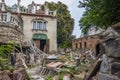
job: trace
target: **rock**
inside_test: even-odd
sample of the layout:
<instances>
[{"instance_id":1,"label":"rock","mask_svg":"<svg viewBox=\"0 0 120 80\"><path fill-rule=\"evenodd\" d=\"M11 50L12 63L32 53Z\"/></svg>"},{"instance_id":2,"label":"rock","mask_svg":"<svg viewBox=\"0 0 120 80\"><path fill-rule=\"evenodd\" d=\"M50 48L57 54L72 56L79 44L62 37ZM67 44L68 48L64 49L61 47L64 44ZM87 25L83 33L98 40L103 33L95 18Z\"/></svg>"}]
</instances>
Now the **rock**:
<instances>
[{"instance_id":1,"label":"rock","mask_svg":"<svg viewBox=\"0 0 120 80\"><path fill-rule=\"evenodd\" d=\"M116 40L112 40L105 42L106 46L105 48L106 50L107 55L111 57L119 58L120 56L120 39L114 39Z\"/></svg>"},{"instance_id":2,"label":"rock","mask_svg":"<svg viewBox=\"0 0 120 80\"><path fill-rule=\"evenodd\" d=\"M99 70L102 60L98 60L94 63L93 67L92 65L90 69L89 67L89 71L86 72L86 76L85 77L84 76L85 80L89 80L90 79L94 76L96 75Z\"/></svg>"},{"instance_id":3,"label":"rock","mask_svg":"<svg viewBox=\"0 0 120 80\"><path fill-rule=\"evenodd\" d=\"M10 72L6 71L0 71L0 80L11 80L9 76Z\"/></svg>"},{"instance_id":4,"label":"rock","mask_svg":"<svg viewBox=\"0 0 120 80\"><path fill-rule=\"evenodd\" d=\"M52 80L58 80L58 76L56 76L58 75L54 76Z\"/></svg>"},{"instance_id":5,"label":"rock","mask_svg":"<svg viewBox=\"0 0 120 80\"><path fill-rule=\"evenodd\" d=\"M111 66L111 74L114 74L119 72L120 70L120 63L113 63Z\"/></svg>"},{"instance_id":6,"label":"rock","mask_svg":"<svg viewBox=\"0 0 120 80\"><path fill-rule=\"evenodd\" d=\"M71 80L69 76L65 75L63 78L63 80Z\"/></svg>"},{"instance_id":7,"label":"rock","mask_svg":"<svg viewBox=\"0 0 120 80\"><path fill-rule=\"evenodd\" d=\"M111 75L100 73L98 73L98 80L120 80L120 79Z\"/></svg>"},{"instance_id":8,"label":"rock","mask_svg":"<svg viewBox=\"0 0 120 80\"><path fill-rule=\"evenodd\" d=\"M108 59L106 54L103 54L102 60L103 60L101 64L100 71L100 72L105 73L109 73L110 67L109 69Z\"/></svg>"},{"instance_id":9,"label":"rock","mask_svg":"<svg viewBox=\"0 0 120 80\"><path fill-rule=\"evenodd\" d=\"M102 39L103 41L107 41L111 39L115 39L120 37L120 34L113 29L114 28L109 27L106 31L102 33Z\"/></svg>"},{"instance_id":10,"label":"rock","mask_svg":"<svg viewBox=\"0 0 120 80\"><path fill-rule=\"evenodd\" d=\"M22 68L18 68L20 69L14 71L13 74L13 80L23 80L27 79L26 71Z\"/></svg>"},{"instance_id":11,"label":"rock","mask_svg":"<svg viewBox=\"0 0 120 80\"><path fill-rule=\"evenodd\" d=\"M120 57L120 33L119 33L115 30L113 28L109 28L103 33L102 34L102 41L103 41L105 45L105 49L106 53L108 56L117 58Z\"/></svg>"}]
</instances>

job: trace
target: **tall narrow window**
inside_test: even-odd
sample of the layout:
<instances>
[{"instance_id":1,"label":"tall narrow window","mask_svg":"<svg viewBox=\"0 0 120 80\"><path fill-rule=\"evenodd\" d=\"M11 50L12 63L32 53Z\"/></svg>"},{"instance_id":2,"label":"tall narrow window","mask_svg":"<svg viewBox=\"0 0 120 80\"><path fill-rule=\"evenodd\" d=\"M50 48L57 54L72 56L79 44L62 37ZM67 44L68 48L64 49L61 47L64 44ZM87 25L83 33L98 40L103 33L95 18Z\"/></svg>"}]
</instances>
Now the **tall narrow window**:
<instances>
[{"instance_id":1,"label":"tall narrow window","mask_svg":"<svg viewBox=\"0 0 120 80\"><path fill-rule=\"evenodd\" d=\"M78 44L76 42L76 50L78 48Z\"/></svg>"},{"instance_id":2,"label":"tall narrow window","mask_svg":"<svg viewBox=\"0 0 120 80\"><path fill-rule=\"evenodd\" d=\"M85 41L84 44L84 48L87 48L87 45Z\"/></svg>"},{"instance_id":3,"label":"tall narrow window","mask_svg":"<svg viewBox=\"0 0 120 80\"><path fill-rule=\"evenodd\" d=\"M80 45L80 50L82 47L82 43L78 44Z\"/></svg>"},{"instance_id":4,"label":"tall narrow window","mask_svg":"<svg viewBox=\"0 0 120 80\"><path fill-rule=\"evenodd\" d=\"M43 30L46 30L46 22L44 22Z\"/></svg>"},{"instance_id":5,"label":"tall narrow window","mask_svg":"<svg viewBox=\"0 0 120 80\"><path fill-rule=\"evenodd\" d=\"M36 26L36 21L34 21L33 24L33 29L37 29Z\"/></svg>"},{"instance_id":6,"label":"tall narrow window","mask_svg":"<svg viewBox=\"0 0 120 80\"><path fill-rule=\"evenodd\" d=\"M37 29L40 30L42 30L42 22L40 21L38 21L37 25Z\"/></svg>"}]
</instances>

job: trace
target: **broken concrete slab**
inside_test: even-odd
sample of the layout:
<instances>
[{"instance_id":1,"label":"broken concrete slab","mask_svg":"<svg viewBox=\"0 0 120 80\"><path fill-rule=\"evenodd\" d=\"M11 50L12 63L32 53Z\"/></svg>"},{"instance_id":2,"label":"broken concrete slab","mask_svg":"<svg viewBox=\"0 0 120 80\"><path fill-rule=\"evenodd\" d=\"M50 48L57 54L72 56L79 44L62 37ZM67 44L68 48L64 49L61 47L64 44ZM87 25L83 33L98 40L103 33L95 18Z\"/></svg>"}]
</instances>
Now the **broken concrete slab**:
<instances>
[{"instance_id":1,"label":"broken concrete slab","mask_svg":"<svg viewBox=\"0 0 120 80\"><path fill-rule=\"evenodd\" d=\"M90 69L89 72L86 73L89 75L85 76L86 77L85 80L89 80L91 78L96 75L99 70L102 60L97 60L94 64Z\"/></svg>"},{"instance_id":2,"label":"broken concrete slab","mask_svg":"<svg viewBox=\"0 0 120 80\"><path fill-rule=\"evenodd\" d=\"M109 66L108 59L106 54L103 54L102 60L103 60L101 64L100 71L100 72L105 73L109 73L110 67Z\"/></svg>"},{"instance_id":3,"label":"broken concrete slab","mask_svg":"<svg viewBox=\"0 0 120 80\"><path fill-rule=\"evenodd\" d=\"M100 73L98 75L98 80L120 80L120 79L114 76L106 74Z\"/></svg>"},{"instance_id":4,"label":"broken concrete slab","mask_svg":"<svg viewBox=\"0 0 120 80\"><path fill-rule=\"evenodd\" d=\"M111 68L111 74L114 74L120 71L120 63L112 63Z\"/></svg>"},{"instance_id":5,"label":"broken concrete slab","mask_svg":"<svg viewBox=\"0 0 120 80\"><path fill-rule=\"evenodd\" d=\"M120 43L120 38L119 38L115 40L111 40L106 42L105 41L106 47L105 47L107 55L111 57L119 58L120 56L120 45L119 47Z\"/></svg>"}]
</instances>

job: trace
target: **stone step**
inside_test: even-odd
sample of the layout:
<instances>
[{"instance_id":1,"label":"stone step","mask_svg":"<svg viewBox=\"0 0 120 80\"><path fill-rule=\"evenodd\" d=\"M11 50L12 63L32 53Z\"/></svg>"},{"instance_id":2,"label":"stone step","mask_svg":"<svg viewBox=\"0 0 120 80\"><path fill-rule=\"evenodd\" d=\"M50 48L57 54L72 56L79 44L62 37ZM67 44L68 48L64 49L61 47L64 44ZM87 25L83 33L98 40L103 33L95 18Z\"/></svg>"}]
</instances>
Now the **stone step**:
<instances>
[{"instance_id":1,"label":"stone step","mask_svg":"<svg viewBox=\"0 0 120 80\"><path fill-rule=\"evenodd\" d=\"M31 68L26 70L27 73L32 80L44 80L45 77L50 76L55 76L53 75L57 74L57 70L56 72L55 70L44 67L42 67L36 66L38 67Z\"/></svg>"}]
</instances>

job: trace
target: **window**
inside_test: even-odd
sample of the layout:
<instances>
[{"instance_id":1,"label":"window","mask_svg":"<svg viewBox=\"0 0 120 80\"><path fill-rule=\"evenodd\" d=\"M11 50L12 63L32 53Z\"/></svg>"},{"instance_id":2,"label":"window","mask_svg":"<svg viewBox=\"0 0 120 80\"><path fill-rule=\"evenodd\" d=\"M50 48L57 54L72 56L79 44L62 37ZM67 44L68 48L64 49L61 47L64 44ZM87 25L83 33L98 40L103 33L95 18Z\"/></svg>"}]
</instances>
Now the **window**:
<instances>
[{"instance_id":1,"label":"window","mask_svg":"<svg viewBox=\"0 0 120 80\"><path fill-rule=\"evenodd\" d=\"M46 22L44 22L43 29L44 30L46 30Z\"/></svg>"},{"instance_id":2,"label":"window","mask_svg":"<svg viewBox=\"0 0 120 80\"><path fill-rule=\"evenodd\" d=\"M33 29L37 29L36 26L36 21L34 21L33 24Z\"/></svg>"},{"instance_id":3,"label":"window","mask_svg":"<svg viewBox=\"0 0 120 80\"><path fill-rule=\"evenodd\" d=\"M46 31L46 26L47 22L43 21L45 22L38 20L40 21L35 20L34 22L33 20L33 30L42 31Z\"/></svg>"},{"instance_id":4,"label":"window","mask_svg":"<svg viewBox=\"0 0 120 80\"><path fill-rule=\"evenodd\" d=\"M77 42L76 44L76 50L78 47Z\"/></svg>"},{"instance_id":5,"label":"window","mask_svg":"<svg viewBox=\"0 0 120 80\"><path fill-rule=\"evenodd\" d=\"M38 21L37 25L37 29L40 30L42 30L42 22L40 21Z\"/></svg>"},{"instance_id":6,"label":"window","mask_svg":"<svg viewBox=\"0 0 120 80\"><path fill-rule=\"evenodd\" d=\"M87 45L85 41L84 44L84 48L87 48Z\"/></svg>"},{"instance_id":7,"label":"window","mask_svg":"<svg viewBox=\"0 0 120 80\"><path fill-rule=\"evenodd\" d=\"M80 43L80 48L82 48L82 43Z\"/></svg>"}]
</instances>

